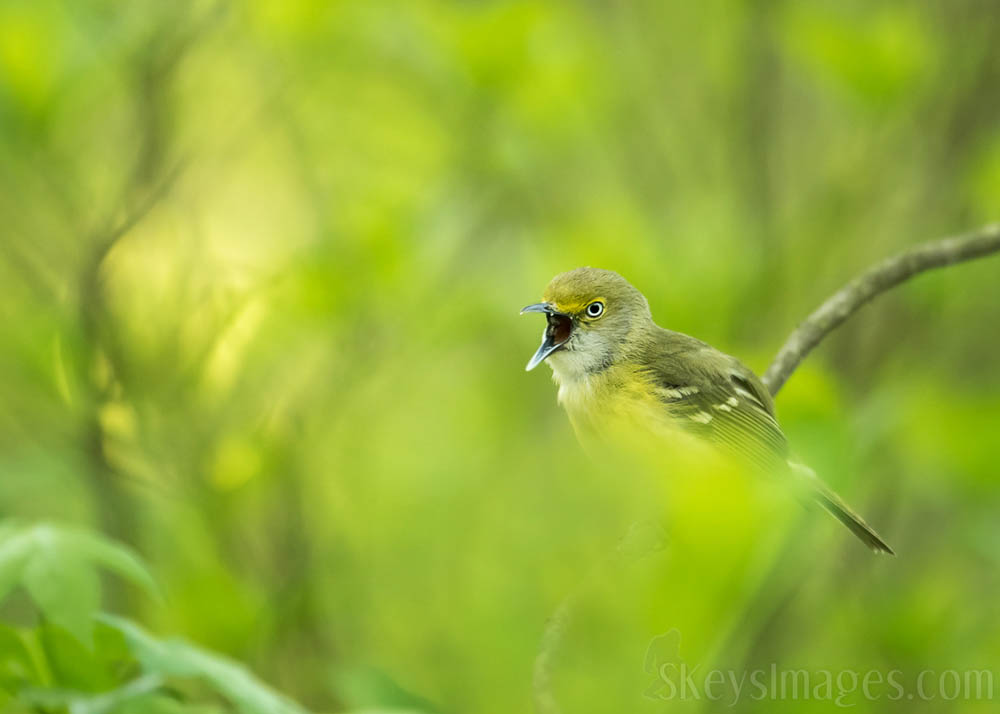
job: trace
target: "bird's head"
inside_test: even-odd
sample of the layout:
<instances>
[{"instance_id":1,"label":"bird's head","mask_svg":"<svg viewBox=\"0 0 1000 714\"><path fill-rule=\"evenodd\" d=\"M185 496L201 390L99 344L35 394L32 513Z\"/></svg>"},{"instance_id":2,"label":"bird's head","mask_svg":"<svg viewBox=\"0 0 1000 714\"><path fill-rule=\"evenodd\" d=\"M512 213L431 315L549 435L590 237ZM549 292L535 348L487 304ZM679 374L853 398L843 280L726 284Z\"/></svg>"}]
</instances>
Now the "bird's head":
<instances>
[{"instance_id":1,"label":"bird's head","mask_svg":"<svg viewBox=\"0 0 1000 714\"><path fill-rule=\"evenodd\" d=\"M612 271L587 267L576 269L556 276L545 289L542 302L525 307L521 312L545 313L547 324L541 344L525 369L530 370L546 359L558 376L574 378L598 371L610 365L628 344L635 328L652 324L649 307L644 296L621 276Z\"/></svg>"}]
</instances>

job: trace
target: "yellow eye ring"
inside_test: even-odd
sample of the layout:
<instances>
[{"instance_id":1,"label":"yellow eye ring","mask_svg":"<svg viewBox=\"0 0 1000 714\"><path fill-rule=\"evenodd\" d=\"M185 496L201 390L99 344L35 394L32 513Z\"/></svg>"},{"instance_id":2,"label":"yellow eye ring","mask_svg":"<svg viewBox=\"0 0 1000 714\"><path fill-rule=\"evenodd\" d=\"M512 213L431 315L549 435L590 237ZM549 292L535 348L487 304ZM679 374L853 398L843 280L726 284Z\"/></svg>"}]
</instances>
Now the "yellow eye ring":
<instances>
[{"instance_id":1,"label":"yellow eye ring","mask_svg":"<svg viewBox=\"0 0 1000 714\"><path fill-rule=\"evenodd\" d=\"M585 313L588 318L596 319L602 316L605 310L605 306L603 302L599 300L595 300L587 305L585 309Z\"/></svg>"}]
</instances>

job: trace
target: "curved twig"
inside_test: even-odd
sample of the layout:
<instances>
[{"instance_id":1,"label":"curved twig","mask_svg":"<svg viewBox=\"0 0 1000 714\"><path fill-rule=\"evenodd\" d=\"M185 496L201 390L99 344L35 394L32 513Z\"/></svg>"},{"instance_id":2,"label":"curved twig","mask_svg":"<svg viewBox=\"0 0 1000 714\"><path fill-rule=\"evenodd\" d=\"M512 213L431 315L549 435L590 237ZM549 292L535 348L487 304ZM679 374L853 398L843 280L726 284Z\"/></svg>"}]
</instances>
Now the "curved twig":
<instances>
[{"instance_id":1,"label":"curved twig","mask_svg":"<svg viewBox=\"0 0 1000 714\"><path fill-rule=\"evenodd\" d=\"M560 714L561 710L552 690L551 681L552 659L562 640L569 625L579 592L574 591L564 598L546 623L534 664L532 686L536 714Z\"/></svg>"},{"instance_id":2,"label":"curved twig","mask_svg":"<svg viewBox=\"0 0 1000 714\"><path fill-rule=\"evenodd\" d=\"M993 223L973 232L927 243L881 261L850 282L825 301L792 332L761 379L773 395L777 393L804 358L831 332L864 305L880 294L925 271L975 259L1000 252L1000 223Z\"/></svg>"},{"instance_id":3,"label":"curved twig","mask_svg":"<svg viewBox=\"0 0 1000 714\"><path fill-rule=\"evenodd\" d=\"M551 682L554 655L560 647L571 622L577 602L589 586L604 576L610 568L634 562L666 547L668 534L660 524L654 521L644 520L632 524L628 531L619 542L615 551L606 559L602 561L568 594L563 599L545 624L533 668L532 689L536 714L561 714L562 710L552 690Z\"/></svg>"}]
</instances>

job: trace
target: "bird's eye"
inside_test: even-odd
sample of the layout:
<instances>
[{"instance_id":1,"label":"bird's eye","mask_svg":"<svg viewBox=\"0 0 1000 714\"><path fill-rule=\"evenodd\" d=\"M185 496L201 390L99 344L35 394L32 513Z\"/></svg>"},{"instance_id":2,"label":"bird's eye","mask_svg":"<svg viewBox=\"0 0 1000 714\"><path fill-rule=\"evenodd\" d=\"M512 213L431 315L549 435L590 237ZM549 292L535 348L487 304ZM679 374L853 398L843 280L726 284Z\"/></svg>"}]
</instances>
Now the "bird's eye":
<instances>
[{"instance_id":1,"label":"bird's eye","mask_svg":"<svg viewBox=\"0 0 1000 714\"><path fill-rule=\"evenodd\" d=\"M589 318L598 318L603 314L605 307L603 302L599 301L595 301L586 306L586 313Z\"/></svg>"}]
</instances>

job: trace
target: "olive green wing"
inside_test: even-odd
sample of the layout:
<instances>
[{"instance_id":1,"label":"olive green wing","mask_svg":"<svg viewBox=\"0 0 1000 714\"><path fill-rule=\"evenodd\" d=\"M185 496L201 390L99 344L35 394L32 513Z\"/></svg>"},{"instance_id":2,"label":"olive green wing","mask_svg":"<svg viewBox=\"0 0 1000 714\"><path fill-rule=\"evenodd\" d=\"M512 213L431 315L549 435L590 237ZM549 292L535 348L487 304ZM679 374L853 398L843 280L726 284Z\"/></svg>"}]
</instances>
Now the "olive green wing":
<instances>
[{"instance_id":1,"label":"olive green wing","mask_svg":"<svg viewBox=\"0 0 1000 714\"><path fill-rule=\"evenodd\" d=\"M681 427L717 445L722 449L762 469L787 468L788 454L787 441L776 420L770 395L753 373L736 359L712 349L706 345L689 351L664 355L649 367L661 402Z\"/></svg>"},{"instance_id":2,"label":"olive green wing","mask_svg":"<svg viewBox=\"0 0 1000 714\"><path fill-rule=\"evenodd\" d=\"M649 375L664 406L682 427L716 444L722 449L749 463L770 473L783 473L789 476L792 487L800 495L816 502L828 511L873 551L893 554L892 550L878 534L808 467L790 461L786 439L777 422L770 394L753 372L739 361L691 338L673 333L671 347L649 362Z\"/></svg>"}]
</instances>

